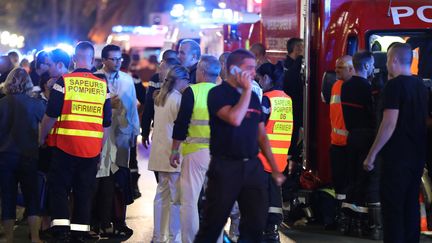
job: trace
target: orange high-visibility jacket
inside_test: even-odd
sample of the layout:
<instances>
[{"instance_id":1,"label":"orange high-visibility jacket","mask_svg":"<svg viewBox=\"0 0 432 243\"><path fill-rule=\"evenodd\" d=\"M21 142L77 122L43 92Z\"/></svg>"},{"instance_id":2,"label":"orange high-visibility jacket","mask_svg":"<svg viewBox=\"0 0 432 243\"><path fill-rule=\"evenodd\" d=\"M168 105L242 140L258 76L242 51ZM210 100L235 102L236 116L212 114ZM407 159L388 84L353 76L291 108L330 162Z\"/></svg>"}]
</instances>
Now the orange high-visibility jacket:
<instances>
[{"instance_id":1,"label":"orange high-visibility jacket","mask_svg":"<svg viewBox=\"0 0 432 243\"><path fill-rule=\"evenodd\" d=\"M275 90L264 93L264 96L268 97L270 101L270 116L266 126L266 130L269 140L271 149L273 153L279 172L283 172L287 165L288 154L288 150L290 146L293 126L292 99L281 90ZM263 164L265 171L272 172L271 168L261 151L259 157Z\"/></svg>"},{"instance_id":2,"label":"orange high-visibility jacket","mask_svg":"<svg viewBox=\"0 0 432 243\"><path fill-rule=\"evenodd\" d=\"M342 80L338 80L338 81L334 83L331 93L330 108L331 135L331 144L341 146L345 146L347 143L348 132L345 126L343 115L341 100L341 93L343 82Z\"/></svg>"},{"instance_id":3,"label":"orange high-visibility jacket","mask_svg":"<svg viewBox=\"0 0 432 243\"><path fill-rule=\"evenodd\" d=\"M81 72L77 72L63 75L64 83L64 101L62 111L48 137L48 146L54 146L71 155L84 158L91 158L95 157L101 152L103 133L103 109L105 101L107 97L107 85L105 80L97 77L90 73Z\"/></svg>"}]
</instances>

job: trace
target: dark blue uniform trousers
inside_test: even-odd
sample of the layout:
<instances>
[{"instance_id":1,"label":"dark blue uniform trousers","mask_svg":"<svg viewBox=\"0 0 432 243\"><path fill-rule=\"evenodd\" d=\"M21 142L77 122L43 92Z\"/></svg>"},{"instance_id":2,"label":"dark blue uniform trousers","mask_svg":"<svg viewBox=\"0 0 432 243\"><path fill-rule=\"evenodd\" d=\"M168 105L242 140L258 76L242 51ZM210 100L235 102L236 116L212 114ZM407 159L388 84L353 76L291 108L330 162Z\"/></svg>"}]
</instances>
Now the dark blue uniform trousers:
<instances>
[{"instance_id":1,"label":"dark blue uniform trousers","mask_svg":"<svg viewBox=\"0 0 432 243\"><path fill-rule=\"evenodd\" d=\"M70 155L64 152L59 149L55 148L52 155L52 161L48 177L49 189L49 209L52 220L52 226L61 231L71 229L72 231L81 232L89 231L90 227L92 196L93 190L95 185L97 169L97 164L99 161L99 156L92 158L81 158ZM73 198L72 211L72 215L70 218L69 211L70 206L68 198ZM69 218L70 222L68 223Z\"/></svg>"},{"instance_id":2,"label":"dark blue uniform trousers","mask_svg":"<svg viewBox=\"0 0 432 243\"><path fill-rule=\"evenodd\" d=\"M268 195L267 191L268 183L266 175L260 160L257 157L246 161L240 160L233 160L225 158L216 158L212 157L207 174L208 180L207 188L205 193L206 197L204 204L203 219L200 225L199 231L195 239L195 243L207 243L216 242L221 233L233 206L235 201L238 201L241 217L239 229L240 233L239 242L261 242L263 231L265 228L268 209Z\"/></svg>"}]
</instances>

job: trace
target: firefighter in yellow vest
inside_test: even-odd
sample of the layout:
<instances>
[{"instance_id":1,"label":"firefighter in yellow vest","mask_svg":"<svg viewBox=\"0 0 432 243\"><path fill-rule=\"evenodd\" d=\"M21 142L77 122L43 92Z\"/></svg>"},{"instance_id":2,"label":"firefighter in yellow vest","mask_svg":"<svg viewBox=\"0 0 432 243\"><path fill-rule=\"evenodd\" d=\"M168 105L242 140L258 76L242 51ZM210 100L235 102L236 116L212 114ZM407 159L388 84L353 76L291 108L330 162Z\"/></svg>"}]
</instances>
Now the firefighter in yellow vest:
<instances>
[{"instance_id":1,"label":"firefighter in yellow vest","mask_svg":"<svg viewBox=\"0 0 432 243\"><path fill-rule=\"evenodd\" d=\"M347 216L344 212L340 211L341 205L346 198L346 194L348 183L347 173L349 166L346 151L348 132L345 126L343 117L341 99L340 100L342 84L350 79L354 73L354 69L351 56L343 56L337 59L335 68L337 81L333 85L331 91L330 106L331 140L330 155L332 174L332 178L337 200L338 222L339 230L345 234L349 226L349 221Z\"/></svg>"},{"instance_id":2,"label":"firefighter in yellow vest","mask_svg":"<svg viewBox=\"0 0 432 243\"><path fill-rule=\"evenodd\" d=\"M192 243L199 228L198 203L199 197L210 162L209 142L210 138L209 115L207 105L207 99L209 91L213 88L221 70L221 66L217 58L207 55L203 55L198 63L196 74L197 84L192 85L184 91L182 98L179 112L174 126L173 135L172 154L170 158L170 162L173 167L180 166L179 148L182 142L181 150L183 157L181 165L180 183L181 193L181 204L180 209L182 243Z\"/></svg>"},{"instance_id":3,"label":"firefighter in yellow vest","mask_svg":"<svg viewBox=\"0 0 432 243\"><path fill-rule=\"evenodd\" d=\"M52 160L48 176L49 194L49 213L51 217L55 242L84 242L84 237L90 229L90 216L92 193L95 181L98 165L100 161L99 157L104 139L104 128L109 127L111 122L111 108L107 84L104 78L98 77L91 73L94 62L94 46L89 42L79 42L76 47L73 59L76 68L72 73L66 74L57 80L51 92L45 115L42 122L41 139L40 143L53 147ZM74 198L72 215L69 214L70 204L68 198Z\"/></svg>"},{"instance_id":4,"label":"firefighter in yellow vest","mask_svg":"<svg viewBox=\"0 0 432 243\"><path fill-rule=\"evenodd\" d=\"M266 117L266 129L270 144L279 172L283 172L287 166L288 158L288 150L290 146L293 128L293 124L292 101L290 97L283 92L281 88L277 87L276 83L278 77L275 71L275 66L270 63L264 63L256 70L259 81L264 93L262 103L263 112ZM270 166L262 153L260 153L259 157L263 164L265 171L269 174L268 178L268 185L269 205L267 221L266 227L263 238L264 242L280 242L278 229L283 220L281 188L274 181L270 175L272 171Z\"/></svg>"}]
</instances>

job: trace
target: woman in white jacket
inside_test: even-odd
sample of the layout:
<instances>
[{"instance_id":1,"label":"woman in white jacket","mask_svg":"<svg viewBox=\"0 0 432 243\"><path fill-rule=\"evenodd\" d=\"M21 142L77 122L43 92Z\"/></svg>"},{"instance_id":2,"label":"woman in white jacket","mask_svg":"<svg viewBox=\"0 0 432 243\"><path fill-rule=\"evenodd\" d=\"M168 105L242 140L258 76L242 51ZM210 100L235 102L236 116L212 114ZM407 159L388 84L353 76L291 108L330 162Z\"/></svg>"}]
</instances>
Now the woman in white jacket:
<instances>
[{"instance_id":1,"label":"woman in white jacket","mask_svg":"<svg viewBox=\"0 0 432 243\"><path fill-rule=\"evenodd\" d=\"M175 120L179 110L181 99L181 92L189 85L189 77L188 70L182 66L176 65L170 69L162 86L160 92L155 94L155 106L154 125L151 149L148 170L157 171L159 180L154 201L154 222L153 243L168 242L181 242L180 227L180 213L179 186L180 166L176 168L170 167L169 157L171 153L172 134Z\"/></svg>"}]
</instances>

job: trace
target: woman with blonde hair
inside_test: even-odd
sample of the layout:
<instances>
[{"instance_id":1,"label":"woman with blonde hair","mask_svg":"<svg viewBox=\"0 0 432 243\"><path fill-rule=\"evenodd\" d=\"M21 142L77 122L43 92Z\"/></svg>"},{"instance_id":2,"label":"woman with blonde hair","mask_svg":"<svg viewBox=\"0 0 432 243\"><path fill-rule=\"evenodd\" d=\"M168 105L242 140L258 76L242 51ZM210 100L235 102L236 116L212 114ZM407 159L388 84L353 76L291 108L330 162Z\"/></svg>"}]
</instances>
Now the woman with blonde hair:
<instances>
[{"instance_id":1,"label":"woman with blonde hair","mask_svg":"<svg viewBox=\"0 0 432 243\"><path fill-rule=\"evenodd\" d=\"M28 216L28 221L30 228L32 242L41 242L39 235L40 222L39 211L40 207L39 202L39 192L37 174L38 144L38 128L44 114L45 109L43 103L39 100L29 95L33 87L32 81L24 68L15 68L10 72L2 86L2 90L6 96L0 99L0 142L0 183L2 203L2 220L6 236L7 243L13 242L13 229L16 217L15 213L18 183L20 184L24 197L25 204Z\"/></svg>"},{"instance_id":2,"label":"woman with blonde hair","mask_svg":"<svg viewBox=\"0 0 432 243\"><path fill-rule=\"evenodd\" d=\"M175 119L177 118L181 100L181 92L189 85L189 75L187 69L179 65L175 65L170 69L162 86L160 91L156 94L154 107L155 111L153 136L148 169L153 171L158 172L158 183L156 193L154 200L154 221L153 242L181 242L180 227L180 206L178 182L180 174L180 167L174 168L170 166L169 158L171 153L172 133Z\"/></svg>"}]
</instances>

